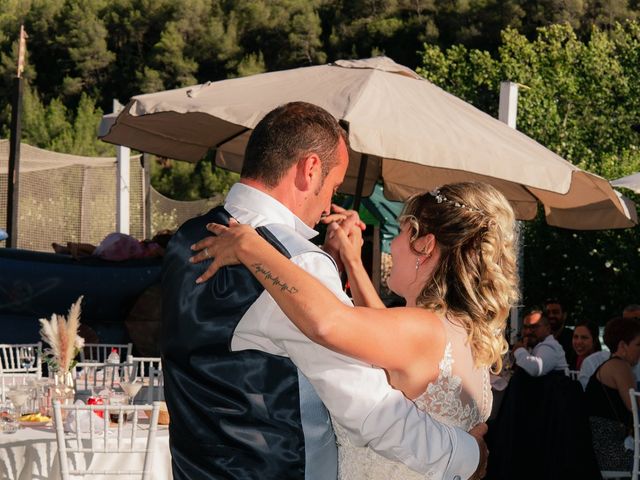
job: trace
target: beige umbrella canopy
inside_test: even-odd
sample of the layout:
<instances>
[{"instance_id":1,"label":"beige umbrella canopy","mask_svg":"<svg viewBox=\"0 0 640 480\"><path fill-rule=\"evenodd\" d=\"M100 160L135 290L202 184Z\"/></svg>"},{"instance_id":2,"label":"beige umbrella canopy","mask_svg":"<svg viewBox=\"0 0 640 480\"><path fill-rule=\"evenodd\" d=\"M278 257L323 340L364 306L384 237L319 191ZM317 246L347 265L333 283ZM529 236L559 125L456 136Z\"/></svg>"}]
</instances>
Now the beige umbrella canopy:
<instances>
[{"instance_id":1,"label":"beige umbrella canopy","mask_svg":"<svg viewBox=\"0 0 640 480\"><path fill-rule=\"evenodd\" d=\"M566 228L589 229L629 227L636 223L635 207L629 216L607 180L579 169L533 140L427 81L411 70L384 57L362 60L341 60L331 64L267 73L134 97L118 116L107 116L101 128L102 140L162 156L196 162L211 150L216 152L216 165L239 172L244 150L250 131L267 112L286 102L300 100L320 105L348 125L351 163L341 192L370 195L377 180L383 179L385 196L393 200L403 200L413 193L457 181L477 180L491 183L506 195L521 220L535 218L538 201L544 205L548 223ZM588 218L579 210L598 204L607 215ZM356 182L359 176L364 181L359 189Z\"/></svg>"},{"instance_id":2,"label":"beige umbrella canopy","mask_svg":"<svg viewBox=\"0 0 640 480\"><path fill-rule=\"evenodd\" d=\"M630 175L611 181L611 185L621 188L626 188L631 190L636 193L640 194L640 173Z\"/></svg>"}]
</instances>

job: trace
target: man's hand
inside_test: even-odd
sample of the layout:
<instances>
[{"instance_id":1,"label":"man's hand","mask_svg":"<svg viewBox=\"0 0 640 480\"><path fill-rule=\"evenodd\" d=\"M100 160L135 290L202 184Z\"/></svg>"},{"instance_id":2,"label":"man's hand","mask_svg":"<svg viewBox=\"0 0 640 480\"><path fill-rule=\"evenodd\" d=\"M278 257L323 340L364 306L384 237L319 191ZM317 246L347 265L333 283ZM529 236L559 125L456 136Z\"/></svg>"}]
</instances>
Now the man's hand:
<instances>
[{"instance_id":1,"label":"man's hand","mask_svg":"<svg viewBox=\"0 0 640 480\"><path fill-rule=\"evenodd\" d=\"M481 423L469 431L469 434L473 436L478 443L480 454L479 463L475 473L471 476L469 480L478 480L483 478L486 474L487 465L489 453L487 446L484 440L484 436L488 432L488 427L486 423Z\"/></svg>"}]
</instances>

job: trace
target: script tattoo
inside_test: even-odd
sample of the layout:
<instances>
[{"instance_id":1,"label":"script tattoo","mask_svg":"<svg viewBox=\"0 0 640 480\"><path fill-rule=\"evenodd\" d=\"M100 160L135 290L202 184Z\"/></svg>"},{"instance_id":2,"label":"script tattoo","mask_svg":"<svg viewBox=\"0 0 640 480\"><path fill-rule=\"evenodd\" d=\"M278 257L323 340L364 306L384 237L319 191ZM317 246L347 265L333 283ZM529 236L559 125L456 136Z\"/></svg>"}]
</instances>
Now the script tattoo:
<instances>
[{"instance_id":1,"label":"script tattoo","mask_svg":"<svg viewBox=\"0 0 640 480\"><path fill-rule=\"evenodd\" d=\"M284 283L276 276L274 277L270 271L265 269L260 263L256 263L251 265L253 266L255 272L263 276L267 281L271 281L274 286L278 287L282 291L294 294L298 292L297 288L293 286L289 286L286 282Z\"/></svg>"}]
</instances>

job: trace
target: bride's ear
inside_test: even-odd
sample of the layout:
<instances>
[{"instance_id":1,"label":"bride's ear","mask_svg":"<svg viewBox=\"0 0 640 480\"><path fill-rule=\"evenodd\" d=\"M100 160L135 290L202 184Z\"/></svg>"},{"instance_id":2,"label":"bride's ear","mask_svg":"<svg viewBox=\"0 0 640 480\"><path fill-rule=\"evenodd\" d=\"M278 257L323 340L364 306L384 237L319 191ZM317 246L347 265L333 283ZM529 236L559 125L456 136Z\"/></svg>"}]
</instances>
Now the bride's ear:
<instances>
[{"instance_id":1,"label":"bride's ear","mask_svg":"<svg viewBox=\"0 0 640 480\"><path fill-rule=\"evenodd\" d=\"M416 239L414 246L421 254L431 257L430 256L434 254L437 243L435 236L430 233Z\"/></svg>"}]
</instances>

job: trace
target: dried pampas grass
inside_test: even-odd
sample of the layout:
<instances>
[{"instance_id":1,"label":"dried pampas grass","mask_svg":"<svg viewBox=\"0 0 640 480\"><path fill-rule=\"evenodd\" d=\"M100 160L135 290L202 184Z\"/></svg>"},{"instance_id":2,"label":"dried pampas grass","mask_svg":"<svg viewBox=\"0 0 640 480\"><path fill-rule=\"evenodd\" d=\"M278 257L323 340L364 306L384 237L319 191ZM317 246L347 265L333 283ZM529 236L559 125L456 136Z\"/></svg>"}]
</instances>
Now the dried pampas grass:
<instances>
[{"instance_id":1,"label":"dried pampas grass","mask_svg":"<svg viewBox=\"0 0 640 480\"><path fill-rule=\"evenodd\" d=\"M80 324L81 302L84 296L80 296L76 302L71 306L67 317L60 315L53 314L50 320L46 319L40 319L41 328L40 333L43 341L50 346L44 352L45 361L55 370L63 372L69 371L75 363L75 358L78 352L84 346L84 339L78 335L78 331Z\"/></svg>"}]
</instances>

